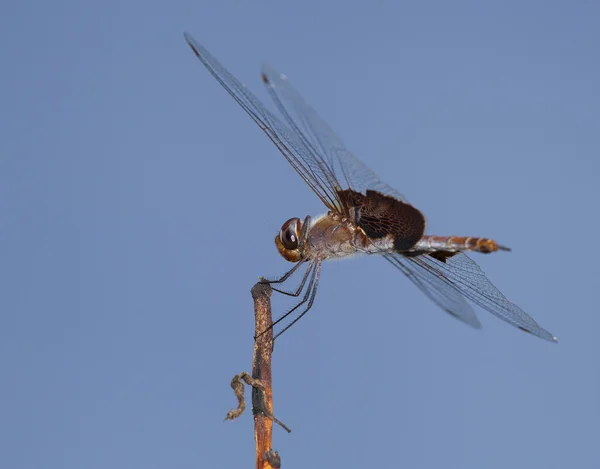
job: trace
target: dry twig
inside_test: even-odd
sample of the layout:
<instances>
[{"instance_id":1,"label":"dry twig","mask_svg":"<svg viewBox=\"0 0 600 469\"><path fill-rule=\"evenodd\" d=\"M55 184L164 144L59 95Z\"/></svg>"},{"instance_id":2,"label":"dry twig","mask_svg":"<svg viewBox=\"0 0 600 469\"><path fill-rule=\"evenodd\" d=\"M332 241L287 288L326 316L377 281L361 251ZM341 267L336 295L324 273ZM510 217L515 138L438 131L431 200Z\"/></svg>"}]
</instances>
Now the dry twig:
<instances>
[{"instance_id":1,"label":"dry twig","mask_svg":"<svg viewBox=\"0 0 600 469\"><path fill-rule=\"evenodd\" d=\"M233 377L231 385L238 400L238 408L230 410L227 414L226 419L232 420L241 415L245 408L244 389L244 382L252 387L252 400L254 419L254 428L256 448L256 469L280 469L280 459L278 453L272 449L272 430L273 422L277 423L288 432L292 431L273 416L271 364L271 357L273 349L273 331L271 327L272 319L270 300L272 289L268 284L257 283L251 291L254 302L255 320L255 338L253 358L252 375L243 372Z\"/></svg>"}]
</instances>

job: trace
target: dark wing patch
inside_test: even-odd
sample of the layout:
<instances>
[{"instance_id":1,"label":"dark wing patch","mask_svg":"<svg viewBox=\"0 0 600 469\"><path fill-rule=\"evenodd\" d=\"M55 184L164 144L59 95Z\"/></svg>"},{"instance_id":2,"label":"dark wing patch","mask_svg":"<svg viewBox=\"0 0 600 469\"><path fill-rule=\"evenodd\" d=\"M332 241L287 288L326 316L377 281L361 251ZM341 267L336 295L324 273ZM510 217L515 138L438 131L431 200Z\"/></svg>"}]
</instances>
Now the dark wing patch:
<instances>
[{"instance_id":1,"label":"dark wing patch","mask_svg":"<svg viewBox=\"0 0 600 469\"><path fill-rule=\"evenodd\" d=\"M436 251L428 254L428 255L441 262L446 263L446 260L451 257L457 254L457 252L443 251Z\"/></svg>"},{"instance_id":2,"label":"dark wing patch","mask_svg":"<svg viewBox=\"0 0 600 469\"><path fill-rule=\"evenodd\" d=\"M411 205L392 197L373 190L366 190L366 196L351 189L338 191L338 196L349 213L355 213L356 217L355 221L365 232L370 239L377 239L392 235L394 240L394 248L398 251L405 251L414 246L423 236L425 229L425 219L422 213Z\"/></svg>"}]
</instances>

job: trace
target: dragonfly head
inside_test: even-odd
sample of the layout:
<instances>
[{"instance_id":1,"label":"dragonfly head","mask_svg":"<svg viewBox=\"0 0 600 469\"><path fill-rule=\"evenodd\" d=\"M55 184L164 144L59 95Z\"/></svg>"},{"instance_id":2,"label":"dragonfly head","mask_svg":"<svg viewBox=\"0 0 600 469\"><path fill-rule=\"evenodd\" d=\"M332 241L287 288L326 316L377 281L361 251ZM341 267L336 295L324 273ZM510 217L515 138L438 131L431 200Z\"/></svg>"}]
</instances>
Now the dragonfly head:
<instances>
[{"instance_id":1,"label":"dragonfly head","mask_svg":"<svg viewBox=\"0 0 600 469\"><path fill-rule=\"evenodd\" d=\"M288 261L293 262L298 262L301 258L300 245L300 241L303 224L299 218L291 218L284 223L279 233L275 238L275 243L281 256Z\"/></svg>"}]
</instances>

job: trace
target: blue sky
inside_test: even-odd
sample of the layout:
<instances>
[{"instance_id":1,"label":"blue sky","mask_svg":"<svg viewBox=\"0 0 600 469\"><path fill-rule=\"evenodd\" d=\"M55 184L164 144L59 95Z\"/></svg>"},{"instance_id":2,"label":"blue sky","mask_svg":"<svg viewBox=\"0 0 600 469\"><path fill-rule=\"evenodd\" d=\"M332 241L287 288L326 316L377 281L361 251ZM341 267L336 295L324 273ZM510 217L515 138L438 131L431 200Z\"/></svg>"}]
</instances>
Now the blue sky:
<instances>
[{"instance_id":1,"label":"blue sky","mask_svg":"<svg viewBox=\"0 0 600 469\"><path fill-rule=\"evenodd\" d=\"M600 102L599 7L595 2L367 2L33 2L5 5L0 21L2 64L0 76L0 279L3 286L0 298L0 466L8 468L102 468L243 467L254 463L251 413L232 423L221 421L235 400L228 386L232 375L251 367L253 316L250 289L259 276L278 276L290 267L276 252L273 239L285 219L322 213L323 207L268 140L210 76L186 45L182 33L187 30L269 105L258 72L265 61L285 73L356 154L427 215L430 233L493 237L514 251L474 258L508 298L518 304L561 340L557 346L524 334L477 308L484 330L475 331L446 316L383 259L366 258L325 264L315 308L276 344L273 375L276 415L294 430L290 435L276 428L274 442L285 468L326 466L357 468L365 465L426 468L599 468L600 396L597 247ZM289 304L275 297L275 312Z\"/></svg>"}]
</instances>

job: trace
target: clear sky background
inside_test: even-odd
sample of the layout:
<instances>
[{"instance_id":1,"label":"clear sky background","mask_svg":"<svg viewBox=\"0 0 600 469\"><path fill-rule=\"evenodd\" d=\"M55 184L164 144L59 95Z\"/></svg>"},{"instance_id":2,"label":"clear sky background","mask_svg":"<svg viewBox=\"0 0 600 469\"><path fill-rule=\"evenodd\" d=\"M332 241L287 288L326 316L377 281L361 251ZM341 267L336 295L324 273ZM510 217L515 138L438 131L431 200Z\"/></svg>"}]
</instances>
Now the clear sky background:
<instances>
[{"instance_id":1,"label":"clear sky background","mask_svg":"<svg viewBox=\"0 0 600 469\"><path fill-rule=\"evenodd\" d=\"M273 446L281 453L283 468L337 467L484 468L598 468L600 432L599 294L600 3L590 1L430 2L262 1L32 2L4 3L0 20L0 467L8 469L56 469L253 467L254 449L251 412L232 423L221 421L235 400L228 384L232 376L251 367L253 317L250 289L260 275L279 276L291 266L276 254L273 239L285 219L324 212L322 205L268 140L210 76L185 43L182 32L189 31L270 106L258 73L264 61L284 72L358 155L427 215L430 233L494 237L514 252L472 256L505 294L561 340L558 346L532 337L477 309L484 328L474 331L443 313L383 259L367 258L325 264L315 308L276 344L273 367L276 415L294 430L289 436L276 427ZM290 304L275 297L276 313Z\"/></svg>"}]
</instances>

